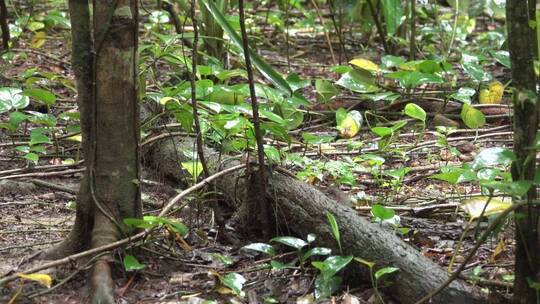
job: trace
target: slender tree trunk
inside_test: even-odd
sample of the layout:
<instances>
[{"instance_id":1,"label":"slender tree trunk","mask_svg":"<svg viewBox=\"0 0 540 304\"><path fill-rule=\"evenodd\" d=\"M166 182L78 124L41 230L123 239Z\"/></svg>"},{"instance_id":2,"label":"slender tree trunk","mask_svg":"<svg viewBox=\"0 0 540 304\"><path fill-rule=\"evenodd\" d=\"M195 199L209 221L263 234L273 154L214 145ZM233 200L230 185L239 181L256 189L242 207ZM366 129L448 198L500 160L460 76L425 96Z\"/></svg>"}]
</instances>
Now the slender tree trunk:
<instances>
[{"instance_id":1,"label":"slender tree trunk","mask_svg":"<svg viewBox=\"0 0 540 304\"><path fill-rule=\"evenodd\" d=\"M2 48L6 51L9 47L10 34L8 25L7 20L8 13L7 11L7 7L5 1L6 0L0 0L0 27L2 34Z\"/></svg>"},{"instance_id":2,"label":"slender tree trunk","mask_svg":"<svg viewBox=\"0 0 540 304\"><path fill-rule=\"evenodd\" d=\"M508 0L506 4L508 35L508 44L512 66L514 117L514 149L517 159L512 168L513 181L524 180L534 180L536 168L536 151L532 150L538 127L538 104L536 94L536 79L533 67L533 48L523 46L532 46L533 42L528 14L528 2L521 0ZM537 303L540 299L537 290L530 287L530 283L540 281L540 243L538 229L540 211L537 205L531 205L536 196L536 188L532 187L527 196L529 204L525 207L517 210L520 215L516 217L516 233L514 299L514 303Z\"/></svg>"},{"instance_id":3,"label":"slender tree trunk","mask_svg":"<svg viewBox=\"0 0 540 304\"><path fill-rule=\"evenodd\" d=\"M77 207L75 223L69 236L58 246L46 253L47 258L57 258L92 247L98 247L115 241L129 233L121 221L125 218L141 217L142 211L139 184L139 110L137 80L138 17L136 0L115 0L112 4L107 0L94 0L93 21L93 36L88 1L70 0L69 5L72 27L73 54L72 58L74 70L77 79L78 99L81 116L81 127L83 139L83 150L87 169L81 183L77 201ZM92 277L93 303L114 303L114 286L109 265L110 256L105 256L94 265Z\"/></svg>"}]
</instances>

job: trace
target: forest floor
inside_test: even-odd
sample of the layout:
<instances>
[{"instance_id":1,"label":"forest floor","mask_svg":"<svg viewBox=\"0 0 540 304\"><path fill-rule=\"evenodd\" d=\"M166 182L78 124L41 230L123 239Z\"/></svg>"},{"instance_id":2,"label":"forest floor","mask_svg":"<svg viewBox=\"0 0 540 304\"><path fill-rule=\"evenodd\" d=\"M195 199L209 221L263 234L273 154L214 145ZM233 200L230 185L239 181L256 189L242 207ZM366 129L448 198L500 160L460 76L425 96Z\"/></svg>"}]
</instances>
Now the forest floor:
<instances>
[{"instance_id":1,"label":"forest floor","mask_svg":"<svg viewBox=\"0 0 540 304\"><path fill-rule=\"evenodd\" d=\"M452 185L429 178L444 166L472 162L482 149L490 147L512 147L511 120L504 117L490 119L482 129L472 130L460 126L450 137L451 147L460 152L457 156L438 146L435 128L429 122L424 132L404 131L394 139L395 146L414 147L402 150L404 158L385 158L383 168L387 171L406 167L410 169L404 177L394 179L356 171L354 185L336 184L331 174L324 174L322 179L309 181L337 200L356 208L358 215L371 218L369 206L379 201L400 216L400 228L410 228L402 239L445 269L454 258L453 270L463 261L463 257L474 245L476 227L466 229L469 218L459 207L463 200L479 193L479 187L471 183ZM272 271L259 267L269 261L264 255L245 252L241 247L256 241L244 239L242 233L229 226L227 230L237 242L221 243L210 211L194 202L204 202L203 198L193 198L193 206L176 215L193 231L186 240L179 241L167 233L155 238L136 250L138 259L147 267L135 273L123 271L120 253L115 258L116 295L119 303L202 303L204 299L242 303L257 303L252 299L270 297L280 302L312 303L315 271L295 269ZM29 165L14 148L28 134L14 135L2 130L0 136L0 276L28 268L27 258L54 245L67 235L75 217L74 204L83 165L61 163L68 158L76 158L79 151L76 144L62 141L59 151L52 145L36 165ZM32 48L29 39L19 39L12 51L13 57L2 69L0 87L17 86L23 74L38 71L43 75L49 73L73 81L69 60L70 51L66 39L48 39L40 48ZM34 283L18 281L0 289L0 302L7 302L20 289L25 296L22 303L87 303L89 298L87 258L54 269L55 283L61 283L52 291ZM507 224L500 233L483 245L473 260L469 261L462 276L473 284L507 293L512 286L507 276L513 272L513 229ZM304 79L329 78L328 70L333 64L323 35L293 41L291 69ZM144 211L150 214L168 202L180 190L157 177L145 174L145 179L154 181L142 184ZM372 287L349 282L327 303L375 303ZM344 148L353 139L340 139L323 146L309 157L329 162L357 156ZM259 54L280 72L287 73L288 65L282 42L275 45L259 45ZM218 277L232 272L242 274L246 279L244 299L233 295L230 289L221 287ZM75 95L65 86L52 87L58 100L51 110L55 114L76 108ZM332 114L314 123L306 122L302 128L315 134L336 136L335 123ZM314 106L313 112L325 113L340 107L362 110L363 104L337 99L328 104ZM367 151L377 152L376 146L369 146L377 137L364 126L353 140L367 143ZM309 88L303 93L309 101L316 105L316 92ZM359 46L346 45L349 59L360 52ZM501 79L508 78L508 71L499 69L492 72ZM380 61L379 50L374 50L371 56L374 61ZM64 187L55 189L37 180ZM7 121L9 116L5 113L0 115L1 121ZM388 303L399 303L394 299L384 296ZM397 112L403 109L396 106L387 112ZM485 228L487 222L481 222L478 229ZM464 235L463 242L458 250L459 239ZM290 167L291 172L297 173L298 168ZM68 122L58 121L68 127ZM128 248L124 253L135 251ZM503 105L509 102L505 97Z\"/></svg>"}]
</instances>

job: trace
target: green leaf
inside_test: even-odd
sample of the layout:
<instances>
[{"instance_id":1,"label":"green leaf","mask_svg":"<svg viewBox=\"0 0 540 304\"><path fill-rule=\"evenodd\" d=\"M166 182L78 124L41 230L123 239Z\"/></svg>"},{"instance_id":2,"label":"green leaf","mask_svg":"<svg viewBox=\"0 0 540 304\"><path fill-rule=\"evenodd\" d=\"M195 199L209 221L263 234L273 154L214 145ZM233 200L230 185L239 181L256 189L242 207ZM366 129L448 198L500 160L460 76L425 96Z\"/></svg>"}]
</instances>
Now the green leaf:
<instances>
[{"instance_id":1,"label":"green leaf","mask_svg":"<svg viewBox=\"0 0 540 304\"><path fill-rule=\"evenodd\" d=\"M335 217L332 213L328 212L326 214L327 220L331 228L331 231L333 236L337 243L340 250L341 252L341 245L340 232L339 227L337 221Z\"/></svg>"},{"instance_id":2,"label":"green leaf","mask_svg":"<svg viewBox=\"0 0 540 304\"><path fill-rule=\"evenodd\" d=\"M457 92L450 95L450 98L452 98L465 104L471 104L471 97L475 95L476 94L476 90L472 88L466 87L461 87Z\"/></svg>"},{"instance_id":3,"label":"green leaf","mask_svg":"<svg viewBox=\"0 0 540 304\"><path fill-rule=\"evenodd\" d=\"M401 24L403 15L404 13L402 4L400 0L382 0L384 18L386 25L388 35L393 36L396 32L398 28Z\"/></svg>"},{"instance_id":4,"label":"green leaf","mask_svg":"<svg viewBox=\"0 0 540 304\"><path fill-rule=\"evenodd\" d=\"M491 74L488 72L484 71L483 67L476 63L471 63L473 62L469 63L462 63L462 66L466 73L470 75L472 79L476 81L477 82L485 82L489 81L493 78Z\"/></svg>"},{"instance_id":5,"label":"green leaf","mask_svg":"<svg viewBox=\"0 0 540 304\"><path fill-rule=\"evenodd\" d=\"M354 70L349 72L342 75L336 84L348 89L354 92L361 93L372 93L378 91L379 89L375 84L375 79L373 75L367 71L359 70Z\"/></svg>"},{"instance_id":6,"label":"green leaf","mask_svg":"<svg viewBox=\"0 0 540 304\"><path fill-rule=\"evenodd\" d=\"M276 251L274 247L268 244L264 243L253 243L242 247L242 249L247 249L256 251L267 254L270 256L274 256L276 255Z\"/></svg>"},{"instance_id":7,"label":"green leaf","mask_svg":"<svg viewBox=\"0 0 540 304\"><path fill-rule=\"evenodd\" d=\"M394 131L393 130L392 128L386 127L374 127L370 129L373 131L371 132L373 132L380 137L384 137L392 135Z\"/></svg>"},{"instance_id":8,"label":"green leaf","mask_svg":"<svg viewBox=\"0 0 540 304\"><path fill-rule=\"evenodd\" d=\"M221 276L219 277L222 284L227 287L231 289L236 295L242 296L244 293L242 290L243 286L246 281L246 279L241 275L237 273L230 273L225 276Z\"/></svg>"},{"instance_id":9,"label":"green leaf","mask_svg":"<svg viewBox=\"0 0 540 304\"><path fill-rule=\"evenodd\" d=\"M31 146L41 144L50 144L51 142L49 138L45 135L43 134L44 130L40 129L33 129L30 135L30 141L29 143Z\"/></svg>"},{"instance_id":10,"label":"green leaf","mask_svg":"<svg viewBox=\"0 0 540 304\"><path fill-rule=\"evenodd\" d=\"M412 103L408 103L405 107L404 109L404 113L408 116L415 119L419 120L425 123L427 117L426 113L421 107L416 104Z\"/></svg>"},{"instance_id":11,"label":"green leaf","mask_svg":"<svg viewBox=\"0 0 540 304\"><path fill-rule=\"evenodd\" d=\"M229 257L219 253L211 253L211 256L216 259L221 263L226 266L230 266L230 265L234 264L234 261Z\"/></svg>"},{"instance_id":12,"label":"green leaf","mask_svg":"<svg viewBox=\"0 0 540 304\"><path fill-rule=\"evenodd\" d=\"M467 104L463 104L460 116L461 116L462 120L467 127L472 129L476 129L481 127L485 125L486 121L484 114L482 112Z\"/></svg>"},{"instance_id":13,"label":"green leaf","mask_svg":"<svg viewBox=\"0 0 540 304\"><path fill-rule=\"evenodd\" d=\"M288 236L284 236L282 237L276 237L271 239L271 241L280 243L294 248L298 250L299 250L308 245L308 243L301 239L294 237Z\"/></svg>"},{"instance_id":14,"label":"green leaf","mask_svg":"<svg viewBox=\"0 0 540 304\"><path fill-rule=\"evenodd\" d=\"M315 83L315 86L317 94L318 100L325 103L329 101L332 98L338 95L339 91L333 84L326 80L322 79L317 79Z\"/></svg>"},{"instance_id":15,"label":"green leaf","mask_svg":"<svg viewBox=\"0 0 540 304\"><path fill-rule=\"evenodd\" d=\"M525 196L533 184L532 181L525 180L521 180L512 182L508 181L501 181L487 180L482 182L481 180L480 185L494 190L502 192L511 196L521 197Z\"/></svg>"},{"instance_id":16,"label":"green leaf","mask_svg":"<svg viewBox=\"0 0 540 304\"><path fill-rule=\"evenodd\" d=\"M379 204L376 204L372 206L371 212L374 218L376 218L382 220L382 221L391 219L394 217L395 213L394 209L387 208Z\"/></svg>"},{"instance_id":17,"label":"green leaf","mask_svg":"<svg viewBox=\"0 0 540 304\"><path fill-rule=\"evenodd\" d=\"M407 61L404 58L391 55L385 55L387 56L383 56L381 60L382 66L385 68L398 67Z\"/></svg>"},{"instance_id":18,"label":"green leaf","mask_svg":"<svg viewBox=\"0 0 540 304\"><path fill-rule=\"evenodd\" d=\"M124 267L126 271L133 271L140 270L146 267L146 265L140 263L134 256L130 255L126 255L123 260Z\"/></svg>"},{"instance_id":19,"label":"green leaf","mask_svg":"<svg viewBox=\"0 0 540 304\"><path fill-rule=\"evenodd\" d=\"M261 73L266 78L276 85L282 92L290 96L292 94L292 90L286 80L281 77L277 72L258 56L256 53L249 49L250 58L255 66ZM243 49L243 43L241 38L236 31L232 28L219 8L212 0L200 0L216 21L236 45L238 48Z\"/></svg>"},{"instance_id":20,"label":"green leaf","mask_svg":"<svg viewBox=\"0 0 540 304\"><path fill-rule=\"evenodd\" d=\"M324 279L328 279L332 277L351 262L354 256L332 256L322 261L313 261L312 264L315 268L319 269Z\"/></svg>"},{"instance_id":21,"label":"green leaf","mask_svg":"<svg viewBox=\"0 0 540 304\"><path fill-rule=\"evenodd\" d=\"M497 166L509 166L513 161L517 160L516 155L510 150L505 148L499 147L495 147L482 150L475 158L472 164L472 169L477 170L483 168Z\"/></svg>"},{"instance_id":22,"label":"green leaf","mask_svg":"<svg viewBox=\"0 0 540 304\"><path fill-rule=\"evenodd\" d=\"M332 251L331 249L323 247L316 247L309 250L303 255L302 260L304 261L313 256L323 256L330 255Z\"/></svg>"},{"instance_id":23,"label":"green leaf","mask_svg":"<svg viewBox=\"0 0 540 304\"><path fill-rule=\"evenodd\" d=\"M391 267L385 267L376 271L374 275L376 281L377 280L378 280L384 276L395 272L399 270L399 268Z\"/></svg>"},{"instance_id":24,"label":"green leaf","mask_svg":"<svg viewBox=\"0 0 540 304\"><path fill-rule=\"evenodd\" d=\"M264 152L269 161L270 161L273 163L279 163L281 159L280 153L278 149L276 147L268 145L265 145L264 148Z\"/></svg>"},{"instance_id":25,"label":"green leaf","mask_svg":"<svg viewBox=\"0 0 540 304\"><path fill-rule=\"evenodd\" d=\"M495 59L498 62L502 65L508 68L511 68L511 63L509 53L508 51L500 50L498 51L492 51L490 52L491 54Z\"/></svg>"},{"instance_id":26,"label":"green leaf","mask_svg":"<svg viewBox=\"0 0 540 304\"><path fill-rule=\"evenodd\" d=\"M37 164L39 159L39 156L35 153L31 153L33 152L29 153L28 153L23 156L26 159L30 161L35 164Z\"/></svg>"},{"instance_id":27,"label":"green leaf","mask_svg":"<svg viewBox=\"0 0 540 304\"><path fill-rule=\"evenodd\" d=\"M399 71L395 72L385 75L389 78L398 80L401 85L406 88L413 88L418 86L424 84L432 83L439 84L444 82L440 76L432 74L418 72L416 71Z\"/></svg>"},{"instance_id":28,"label":"green leaf","mask_svg":"<svg viewBox=\"0 0 540 304\"><path fill-rule=\"evenodd\" d=\"M29 97L34 99L48 106L53 106L56 102L56 96L50 91L34 88L35 89L29 89L25 90L22 94Z\"/></svg>"},{"instance_id":29,"label":"green leaf","mask_svg":"<svg viewBox=\"0 0 540 304\"><path fill-rule=\"evenodd\" d=\"M314 284L315 284L315 289L314 293L317 300L321 299L330 298L333 294L339 290L342 284L342 279L338 276L334 276L329 278L325 278L322 274L316 277ZM320 301L315 302L319 303Z\"/></svg>"},{"instance_id":30,"label":"green leaf","mask_svg":"<svg viewBox=\"0 0 540 304\"><path fill-rule=\"evenodd\" d=\"M2 87L0 90L0 114L9 111L13 109L23 109L29 105L29 98L23 95L21 90L17 88L9 87Z\"/></svg>"},{"instance_id":31,"label":"green leaf","mask_svg":"<svg viewBox=\"0 0 540 304\"><path fill-rule=\"evenodd\" d=\"M195 179L197 179L199 175L203 172L203 166L201 162L197 161L198 162L193 161L189 161L187 162L182 162L181 164L182 168L186 169L191 176Z\"/></svg>"}]
</instances>

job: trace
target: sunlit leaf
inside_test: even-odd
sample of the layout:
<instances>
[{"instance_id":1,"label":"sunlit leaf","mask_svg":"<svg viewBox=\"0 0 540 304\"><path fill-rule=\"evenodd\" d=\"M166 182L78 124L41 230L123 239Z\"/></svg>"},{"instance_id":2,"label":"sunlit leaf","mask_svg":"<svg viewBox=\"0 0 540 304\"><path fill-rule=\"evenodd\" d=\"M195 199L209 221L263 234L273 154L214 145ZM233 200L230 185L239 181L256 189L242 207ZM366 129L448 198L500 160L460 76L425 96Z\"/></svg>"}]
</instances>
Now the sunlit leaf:
<instances>
[{"instance_id":1,"label":"sunlit leaf","mask_svg":"<svg viewBox=\"0 0 540 304\"><path fill-rule=\"evenodd\" d=\"M494 81L489 84L488 88L483 89L480 91L479 100L480 104L500 104L503 96L504 90L504 88L503 84L498 81Z\"/></svg>"},{"instance_id":2,"label":"sunlit leaf","mask_svg":"<svg viewBox=\"0 0 540 304\"><path fill-rule=\"evenodd\" d=\"M461 201L460 208L465 212L472 218L475 219L480 217L485 206L489 199L489 197L485 196L477 197ZM484 216L488 216L501 213L510 207L511 207L512 203L510 199L493 197L487 206L483 215Z\"/></svg>"},{"instance_id":3,"label":"sunlit leaf","mask_svg":"<svg viewBox=\"0 0 540 304\"><path fill-rule=\"evenodd\" d=\"M485 115L482 112L467 104L463 104L460 116L461 116L462 120L467 127L472 129L476 129L481 127L485 125L486 121Z\"/></svg>"},{"instance_id":4,"label":"sunlit leaf","mask_svg":"<svg viewBox=\"0 0 540 304\"><path fill-rule=\"evenodd\" d=\"M376 72L379 71L379 66L373 62L367 59L359 58L357 58L350 61L348 62L351 64L357 67L365 70L370 71Z\"/></svg>"},{"instance_id":5,"label":"sunlit leaf","mask_svg":"<svg viewBox=\"0 0 540 304\"><path fill-rule=\"evenodd\" d=\"M146 265L140 263L134 256L130 255L126 255L123 260L124 267L126 271L133 271L140 270L146 267Z\"/></svg>"},{"instance_id":6,"label":"sunlit leaf","mask_svg":"<svg viewBox=\"0 0 540 304\"><path fill-rule=\"evenodd\" d=\"M24 279L34 281L40 283L40 284L45 286L49 289L52 285L53 280L51 276L47 274L42 274L38 273L28 274L17 273L17 276Z\"/></svg>"}]
</instances>

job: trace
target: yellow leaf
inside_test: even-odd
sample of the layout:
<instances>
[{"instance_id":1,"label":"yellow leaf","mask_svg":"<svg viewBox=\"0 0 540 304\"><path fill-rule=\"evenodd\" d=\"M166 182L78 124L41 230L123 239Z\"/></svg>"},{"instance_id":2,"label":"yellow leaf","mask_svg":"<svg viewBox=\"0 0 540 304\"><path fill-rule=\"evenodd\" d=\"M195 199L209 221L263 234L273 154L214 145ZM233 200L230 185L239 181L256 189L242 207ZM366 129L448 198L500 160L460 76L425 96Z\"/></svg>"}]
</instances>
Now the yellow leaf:
<instances>
[{"instance_id":1,"label":"yellow leaf","mask_svg":"<svg viewBox=\"0 0 540 304\"><path fill-rule=\"evenodd\" d=\"M506 243L505 243L504 239L501 239L498 243L490 259L493 263L499 255L503 252L506 247Z\"/></svg>"},{"instance_id":2,"label":"yellow leaf","mask_svg":"<svg viewBox=\"0 0 540 304\"><path fill-rule=\"evenodd\" d=\"M52 279L50 275L37 273L31 274L26 274L18 273L17 276L21 278L29 280L38 282L43 285L49 288L50 288L52 284Z\"/></svg>"},{"instance_id":3,"label":"yellow leaf","mask_svg":"<svg viewBox=\"0 0 540 304\"><path fill-rule=\"evenodd\" d=\"M42 31L38 32L32 37L30 44L32 48L40 48L45 43L46 39L46 33Z\"/></svg>"},{"instance_id":4,"label":"yellow leaf","mask_svg":"<svg viewBox=\"0 0 540 304\"><path fill-rule=\"evenodd\" d=\"M79 142L82 142L82 135L78 134L80 135L74 135L67 138L67 140Z\"/></svg>"},{"instance_id":5,"label":"yellow leaf","mask_svg":"<svg viewBox=\"0 0 540 304\"><path fill-rule=\"evenodd\" d=\"M349 61L349 63L357 67L365 70L372 71L376 72L379 71L379 66L371 61L366 59L360 58L359 58Z\"/></svg>"},{"instance_id":6,"label":"yellow leaf","mask_svg":"<svg viewBox=\"0 0 540 304\"><path fill-rule=\"evenodd\" d=\"M215 289L216 292L222 295L229 295L233 293L231 289L228 288L223 286L220 286Z\"/></svg>"},{"instance_id":7,"label":"yellow leaf","mask_svg":"<svg viewBox=\"0 0 540 304\"><path fill-rule=\"evenodd\" d=\"M479 100L480 104L500 104L503 96L504 91L504 87L503 84L498 81L494 81L489 84L488 88L482 89L480 92Z\"/></svg>"},{"instance_id":8,"label":"yellow leaf","mask_svg":"<svg viewBox=\"0 0 540 304\"><path fill-rule=\"evenodd\" d=\"M343 138L350 138L355 136L358 133L359 129L358 123L350 116L347 116L338 127Z\"/></svg>"},{"instance_id":9,"label":"yellow leaf","mask_svg":"<svg viewBox=\"0 0 540 304\"><path fill-rule=\"evenodd\" d=\"M484 208L489 199L487 196L481 196L470 199L464 200L460 206L472 219L476 219L481 215ZM491 200L485 209L483 216L487 216L497 214L503 212L510 207L512 203L511 203L510 199L492 198Z\"/></svg>"}]
</instances>

